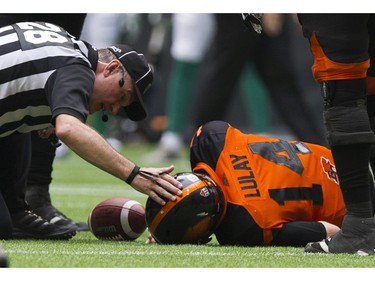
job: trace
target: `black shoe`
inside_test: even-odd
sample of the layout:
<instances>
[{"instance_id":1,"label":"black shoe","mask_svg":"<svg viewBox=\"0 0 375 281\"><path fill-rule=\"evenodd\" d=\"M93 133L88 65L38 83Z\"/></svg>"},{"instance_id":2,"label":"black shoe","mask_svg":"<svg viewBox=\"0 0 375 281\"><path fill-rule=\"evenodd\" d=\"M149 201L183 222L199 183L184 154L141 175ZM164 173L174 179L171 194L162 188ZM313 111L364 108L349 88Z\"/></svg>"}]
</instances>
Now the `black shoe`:
<instances>
[{"instance_id":1,"label":"black shoe","mask_svg":"<svg viewBox=\"0 0 375 281\"><path fill-rule=\"evenodd\" d=\"M48 222L61 226L69 226L73 227L78 231L85 231L89 230L88 226L86 223L82 222L76 222L72 220L65 215L50 204L46 204L46 206L40 207L32 210L36 213L36 214L47 220Z\"/></svg>"},{"instance_id":2,"label":"black shoe","mask_svg":"<svg viewBox=\"0 0 375 281\"><path fill-rule=\"evenodd\" d=\"M5 253L1 246L0 247L0 268L7 268L9 265L8 258Z\"/></svg>"},{"instance_id":3,"label":"black shoe","mask_svg":"<svg viewBox=\"0 0 375 281\"><path fill-rule=\"evenodd\" d=\"M26 210L11 214L13 226L12 233L12 239L34 239L57 240L68 240L72 238L76 233L76 228L69 225L65 226L61 226L51 223L37 215L31 211Z\"/></svg>"},{"instance_id":4,"label":"black shoe","mask_svg":"<svg viewBox=\"0 0 375 281\"><path fill-rule=\"evenodd\" d=\"M331 237L318 242L314 242L308 243L305 247L305 252L314 253L345 253L361 255L375 255L375 218L362 218L346 215L343 222L341 230Z\"/></svg>"},{"instance_id":5,"label":"black shoe","mask_svg":"<svg viewBox=\"0 0 375 281\"><path fill-rule=\"evenodd\" d=\"M26 201L31 210L32 210L38 215L45 219L49 222L61 226L67 226L76 227L76 231L88 231L89 229L87 223L83 222L76 222L72 220L58 210L52 205L49 190L49 185L43 184L38 185L28 185L25 196Z\"/></svg>"}]
</instances>

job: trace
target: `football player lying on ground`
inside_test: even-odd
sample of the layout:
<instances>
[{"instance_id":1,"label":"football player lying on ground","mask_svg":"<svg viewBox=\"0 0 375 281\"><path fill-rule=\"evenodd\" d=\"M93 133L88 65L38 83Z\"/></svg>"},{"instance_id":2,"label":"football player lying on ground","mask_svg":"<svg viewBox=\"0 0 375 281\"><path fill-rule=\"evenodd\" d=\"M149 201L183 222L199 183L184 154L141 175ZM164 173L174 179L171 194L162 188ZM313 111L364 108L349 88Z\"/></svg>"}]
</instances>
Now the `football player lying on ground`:
<instances>
[{"instance_id":1,"label":"football player lying on ground","mask_svg":"<svg viewBox=\"0 0 375 281\"><path fill-rule=\"evenodd\" d=\"M149 225L150 235L147 242L154 242L154 238L159 243L174 244L207 242L210 234L214 233L220 245L265 246L303 246L312 241L319 241L335 234L340 228L346 210L330 150L325 147L299 141L290 141L244 133L225 122L213 121L202 126L198 129L191 142L190 153L191 169L200 178L184 185L184 181L189 181L186 176L176 176L182 182L185 190L188 185L190 192L183 192L183 197L191 197L189 204L182 198L173 202L168 202L164 207L156 204L149 198L146 205L146 215ZM199 222L193 218L204 213L211 222L204 227L204 215ZM155 209L165 208L164 216L154 217ZM206 211L202 211L203 204L212 204ZM222 193L224 200L213 199ZM165 213L173 211L174 219ZM198 174L209 175L206 180ZM175 214L176 207L181 209ZM208 211L212 208L219 211ZM194 188L199 193L193 193ZM187 236L195 238L189 240Z\"/></svg>"}]
</instances>

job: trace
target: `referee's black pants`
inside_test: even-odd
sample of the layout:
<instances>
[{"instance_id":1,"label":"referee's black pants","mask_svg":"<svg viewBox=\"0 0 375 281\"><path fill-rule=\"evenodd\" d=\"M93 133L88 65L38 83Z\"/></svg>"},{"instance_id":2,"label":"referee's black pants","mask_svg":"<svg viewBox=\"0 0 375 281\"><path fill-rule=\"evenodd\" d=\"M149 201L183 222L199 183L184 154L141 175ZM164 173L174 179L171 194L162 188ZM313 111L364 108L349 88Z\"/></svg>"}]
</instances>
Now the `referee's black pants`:
<instances>
[{"instance_id":1,"label":"referee's black pants","mask_svg":"<svg viewBox=\"0 0 375 281\"><path fill-rule=\"evenodd\" d=\"M26 209L26 204L24 198L31 158L31 141L30 134L14 133L6 137L0 138L0 207L0 239L8 238L10 236L12 228L10 213L11 213Z\"/></svg>"},{"instance_id":2,"label":"referee's black pants","mask_svg":"<svg viewBox=\"0 0 375 281\"><path fill-rule=\"evenodd\" d=\"M25 196L25 192L28 185L49 186L52 180L53 162L56 148L50 144L48 140L40 138L36 132L25 134L15 133L9 136L0 139L0 231L0 240L9 237L11 230L11 222L10 213L26 209Z\"/></svg>"}]
</instances>

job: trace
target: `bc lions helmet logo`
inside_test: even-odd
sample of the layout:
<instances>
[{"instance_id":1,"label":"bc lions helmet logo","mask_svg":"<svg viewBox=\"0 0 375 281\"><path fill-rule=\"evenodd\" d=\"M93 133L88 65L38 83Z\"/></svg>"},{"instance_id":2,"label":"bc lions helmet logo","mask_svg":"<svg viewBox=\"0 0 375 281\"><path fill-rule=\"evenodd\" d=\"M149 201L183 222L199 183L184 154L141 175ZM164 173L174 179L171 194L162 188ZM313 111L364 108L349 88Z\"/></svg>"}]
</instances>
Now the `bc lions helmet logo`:
<instances>
[{"instance_id":1,"label":"bc lions helmet logo","mask_svg":"<svg viewBox=\"0 0 375 281\"><path fill-rule=\"evenodd\" d=\"M200 195L203 197L208 197L210 194L209 190L205 187L200 190Z\"/></svg>"},{"instance_id":2,"label":"bc lions helmet logo","mask_svg":"<svg viewBox=\"0 0 375 281\"><path fill-rule=\"evenodd\" d=\"M338 184L339 184L338 176L337 174L336 167L332 164L331 164L330 160L327 159L323 157L321 157L321 162L324 173L327 175L330 180L332 180Z\"/></svg>"}]
</instances>

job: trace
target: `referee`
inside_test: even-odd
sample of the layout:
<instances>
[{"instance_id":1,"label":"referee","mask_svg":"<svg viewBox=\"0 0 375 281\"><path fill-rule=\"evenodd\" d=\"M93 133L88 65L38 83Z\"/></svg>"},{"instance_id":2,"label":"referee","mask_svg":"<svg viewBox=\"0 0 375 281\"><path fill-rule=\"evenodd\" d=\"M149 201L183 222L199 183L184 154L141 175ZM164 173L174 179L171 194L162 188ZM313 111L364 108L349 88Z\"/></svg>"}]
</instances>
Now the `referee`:
<instances>
[{"instance_id":1,"label":"referee","mask_svg":"<svg viewBox=\"0 0 375 281\"><path fill-rule=\"evenodd\" d=\"M153 76L151 69L144 56L126 45L120 45L98 50L86 42L76 40L60 27L46 22L24 22L0 28L0 208L0 239L14 238L53 239L70 239L75 233L75 227L52 225L29 210L24 199L24 193L30 161L30 132L37 131L41 137L48 139L53 133L82 158L101 169L125 181L137 190L148 195L162 205L167 200L174 200L176 195L180 194L180 184L168 174L173 171L173 166L158 168L140 168L116 151L94 130L85 124L88 115L101 110L108 110L116 115L123 108L131 120L138 121L146 118L146 111L142 98L152 82ZM145 173L149 174L153 177L144 177Z\"/></svg>"},{"instance_id":2,"label":"referee","mask_svg":"<svg viewBox=\"0 0 375 281\"><path fill-rule=\"evenodd\" d=\"M31 147L32 155L29 172L28 171L27 187L25 193L25 199L30 209L38 215L50 222L60 225L75 225L78 231L85 231L89 230L87 223L80 221L75 221L68 217L56 208L52 203L52 199L49 191L52 180L53 164L55 158L57 146L61 144L60 142L53 144L47 139L40 138L36 130L31 133ZM28 14L22 13L18 14L16 13L7 14L0 14L0 27L14 24L18 22L42 21L51 23L62 27L76 38L80 38L86 15L85 13L47 13L34 13Z\"/></svg>"}]
</instances>

